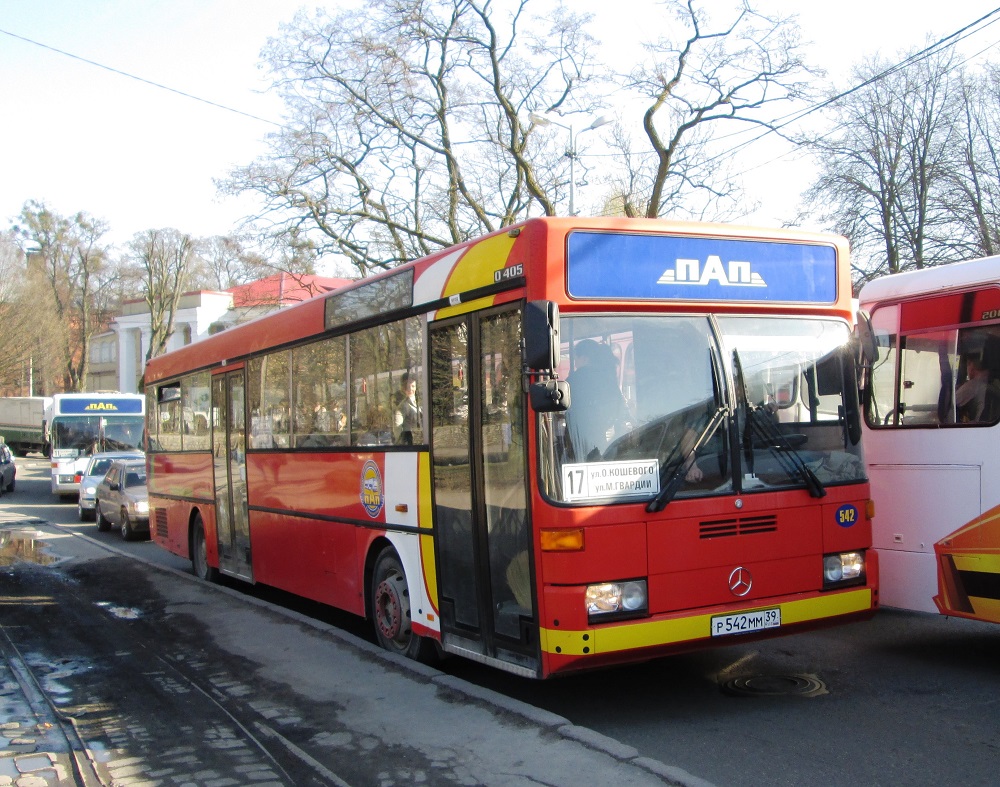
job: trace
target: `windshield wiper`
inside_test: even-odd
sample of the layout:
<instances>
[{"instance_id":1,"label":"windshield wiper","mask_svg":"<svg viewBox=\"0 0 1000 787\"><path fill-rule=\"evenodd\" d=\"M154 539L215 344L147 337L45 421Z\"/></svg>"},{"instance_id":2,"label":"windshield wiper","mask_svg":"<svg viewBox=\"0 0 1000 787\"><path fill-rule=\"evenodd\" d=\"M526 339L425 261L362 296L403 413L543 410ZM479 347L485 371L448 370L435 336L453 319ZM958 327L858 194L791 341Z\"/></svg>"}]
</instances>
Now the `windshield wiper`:
<instances>
[{"instance_id":1,"label":"windshield wiper","mask_svg":"<svg viewBox=\"0 0 1000 787\"><path fill-rule=\"evenodd\" d=\"M738 352L734 348L733 355L734 369L739 379L738 387L746 413L747 426L760 437L790 478L800 478L813 498L823 498L827 493L821 481L783 434L773 422L768 414L760 407L751 403L746 386L746 381ZM749 446L750 455L753 455L752 439Z\"/></svg>"},{"instance_id":2,"label":"windshield wiper","mask_svg":"<svg viewBox=\"0 0 1000 787\"><path fill-rule=\"evenodd\" d=\"M716 410L706 425L696 438L689 450L681 455L675 465L668 464L667 468L674 467L663 483L660 492L646 505L646 510L651 513L661 511L675 496L681 484L688 469L688 460L695 455L702 445L712 438L729 413L729 408L722 404Z\"/></svg>"}]
</instances>

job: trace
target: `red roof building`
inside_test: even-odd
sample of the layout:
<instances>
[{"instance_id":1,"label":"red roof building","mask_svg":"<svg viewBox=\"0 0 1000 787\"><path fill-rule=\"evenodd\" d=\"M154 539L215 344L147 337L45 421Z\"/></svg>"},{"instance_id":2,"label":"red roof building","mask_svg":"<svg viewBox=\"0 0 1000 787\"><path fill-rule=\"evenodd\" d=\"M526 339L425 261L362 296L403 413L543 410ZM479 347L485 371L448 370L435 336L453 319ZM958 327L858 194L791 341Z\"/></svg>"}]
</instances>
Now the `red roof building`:
<instances>
[{"instance_id":1,"label":"red roof building","mask_svg":"<svg viewBox=\"0 0 1000 787\"><path fill-rule=\"evenodd\" d=\"M185 292L180 300L167 350L175 349L195 342L235 325L336 289L351 283L351 279L281 273L221 291L205 290ZM124 392L137 392L140 388L151 334L149 310L143 298L123 302L121 313L113 320L110 331L92 340L90 369L88 375L87 390L118 390Z\"/></svg>"}]
</instances>

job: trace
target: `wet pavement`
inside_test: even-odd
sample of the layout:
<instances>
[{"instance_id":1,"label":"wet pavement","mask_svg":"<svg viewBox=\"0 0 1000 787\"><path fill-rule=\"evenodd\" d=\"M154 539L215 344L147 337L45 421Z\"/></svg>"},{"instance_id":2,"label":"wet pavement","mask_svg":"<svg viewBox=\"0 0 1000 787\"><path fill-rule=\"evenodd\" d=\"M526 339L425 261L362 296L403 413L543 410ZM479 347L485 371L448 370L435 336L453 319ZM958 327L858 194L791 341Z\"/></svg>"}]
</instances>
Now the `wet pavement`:
<instances>
[{"instance_id":1,"label":"wet pavement","mask_svg":"<svg viewBox=\"0 0 1000 787\"><path fill-rule=\"evenodd\" d=\"M708 785L690 773L641 756L635 749L538 708L387 653L336 628L171 569L138 563L89 538L43 522L6 517L0 509L0 786L119 785L130 787L330 784L337 785L467 784L498 785ZM67 650L63 654L39 632L44 627L59 628ZM70 651L82 642L97 649L91 664ZM147 683L107 683L126 674L145 675ZM148 707L160 707L162 718L149 718ZM101 622L85 620L97 606ZM57 565L65 554L73 554L66 567ZM96 724L94 708L103 709ZM129 592L140 598L130 605Z\"/></svg>"},{"instance_id":2,"label":"wet pavement","mask_svg":"<svg viewBox=\"0 0 1000 787\"><path fill-rule=\"evenodd\" d=\"M84 771L89 769L85 753L82 764L77 757L85 750L80 741L71 741L75 735L71 723L68 731L56 708L51 703L44 687L38 684L31 669L4 628L0 626L0 752L0 786L39 787L46 785L80 785L101 784L100 779L88 778ZM38 528L47 524L41 521L12 515L0 507L0 571L20 563L48 566L59 562L59 558L50 553L46 534ZM23 602L23 598L14 599L5 592L7 583L0 581L0 607Z\"/></svg>"}]
</instances>

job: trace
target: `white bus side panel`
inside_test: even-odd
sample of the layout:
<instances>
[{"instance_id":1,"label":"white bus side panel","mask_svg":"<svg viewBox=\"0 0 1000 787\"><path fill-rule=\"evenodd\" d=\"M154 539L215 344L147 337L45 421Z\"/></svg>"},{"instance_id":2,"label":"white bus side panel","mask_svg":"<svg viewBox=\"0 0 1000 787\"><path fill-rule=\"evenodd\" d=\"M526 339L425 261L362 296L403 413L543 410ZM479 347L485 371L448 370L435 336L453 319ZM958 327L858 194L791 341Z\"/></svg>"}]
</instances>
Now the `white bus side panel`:
<instances>
[{"instance_id":1,"label":"white bus side panel","mask_svg":"<svg viewBox=\"0 0 1000 787\"><path fill-rule=\"evenodd\" d=\"M981 514L984 508L981 492L981 468L976 465L870 464L869 471L873 499L876 506L873 524L873 545L879 553L881 605L911 610L938 613L933 598L938 592L937 571L934 544Z\"/></svg>"}]
</instances>

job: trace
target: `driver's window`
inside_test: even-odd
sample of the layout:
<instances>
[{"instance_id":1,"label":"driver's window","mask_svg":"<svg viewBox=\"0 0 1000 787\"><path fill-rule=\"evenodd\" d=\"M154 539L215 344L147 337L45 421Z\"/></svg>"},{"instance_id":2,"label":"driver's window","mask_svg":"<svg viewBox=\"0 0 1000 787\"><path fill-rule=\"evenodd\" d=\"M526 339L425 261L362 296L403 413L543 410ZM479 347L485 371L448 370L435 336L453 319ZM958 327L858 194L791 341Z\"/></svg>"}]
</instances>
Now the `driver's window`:
<instances>
[{"instance_id":1,"label":"driver's window","mask_svg":"<svg viewBox=\"0 0 1000 787\"><path fill-rule=\"evenodd\" d=\"M870 427L896 424L895 393L897 370L897 354L899 307L895 305L876 309L870 317L878 349L878 359L873 366L871 374L871 382L866 410L866 419Z\"/></svg>"}]
</instances>

